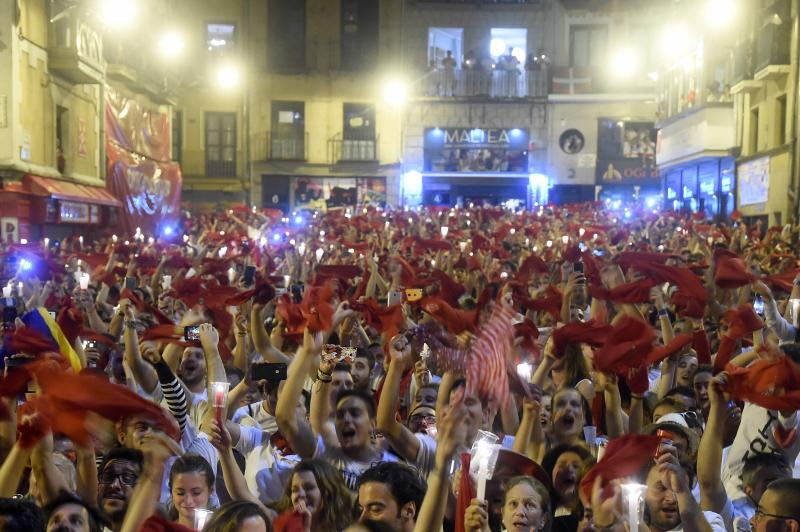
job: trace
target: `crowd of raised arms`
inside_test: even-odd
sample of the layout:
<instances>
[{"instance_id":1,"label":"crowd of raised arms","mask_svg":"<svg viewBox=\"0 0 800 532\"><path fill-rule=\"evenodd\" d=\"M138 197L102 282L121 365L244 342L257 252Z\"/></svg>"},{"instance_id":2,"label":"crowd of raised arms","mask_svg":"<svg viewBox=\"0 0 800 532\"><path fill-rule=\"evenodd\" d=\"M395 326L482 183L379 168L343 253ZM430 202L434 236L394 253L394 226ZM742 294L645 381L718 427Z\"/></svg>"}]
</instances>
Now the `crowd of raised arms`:
<instances>
[{"instance_id":1,"label":"crowd of raised arms","mask_svg":"<svg viewBox=\"0 0 800 532\"><path fill-rule=\"evenodd\" d=\"M376 207L293 213L291 218L247 208L190 216L157 231L0 244L4 369L0 386L0 529L11 532L181 530L226 531L538 531L800 531L800 480L794 473L800 447L797 410L800 406L800 278L797 226L767 227L738 220L719 225L697 216L609 209L598 203L515 212L497 208L383 210Z\"/></svg>"}]
</instances>

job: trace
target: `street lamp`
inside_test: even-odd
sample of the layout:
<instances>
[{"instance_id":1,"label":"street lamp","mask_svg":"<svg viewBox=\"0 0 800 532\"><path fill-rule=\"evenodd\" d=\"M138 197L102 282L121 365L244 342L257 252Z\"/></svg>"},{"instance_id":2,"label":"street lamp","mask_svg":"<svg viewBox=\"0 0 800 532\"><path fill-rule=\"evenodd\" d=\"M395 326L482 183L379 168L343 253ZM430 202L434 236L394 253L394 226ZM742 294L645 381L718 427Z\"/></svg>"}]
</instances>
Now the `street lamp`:
<instances>
[{"instance_id":1,"label":"street lamp","mask_svg":"<svg viewBox=\"0 0 800 532\"><path fill-rule=\"evenodd\" d=\"M219 87L225 89L232 89L238 85L241 77L239 69L233 64L226 63L221 65L216 72L216 82Z\"/></svg>"},{"instance_id":2,"label":"street lamp","mask_svg":"<svg viewBox=\"0 0 800 532\"><path fill-rule=\"evenodd\" d=\"M408 96L408 88L405 82L396 78L391 78L384 83L383 90L383 97L386 102L393 105L400 105L404 103Z\"/></svg>"},{"instance_id":3,"label":"street lamp","mask_svg":"<svg viewBox=\"0 0 800 532\"><path fill-rule=\"evenodd\" d=\"M621 48L613 51L611 58L611 70L615 78L619 78L626 79L631 77L638 69L639 63L637 54L630 48Z\"/></svg>"},{"instance_id":4,"label":"street lamp","mask_svg":"<svg viewBox=\"0 0 800 532\"><path fill-rule=\"evenodd\" d=\"M706 14L706 20L709 26L715 28L722 28L728 26L736 14L735 3L733 0L708 0L707 2L705 16Z\"/></svg>"},{"instance_id":5,"label":"street lamp","mask_svg":"<svg viewBox=\"0 0 800 532\"><path fill-rule=\"evenodd\" d=\"M164 34L163 34L159 41L158 45L160 53L167 59L172 59L180 55L183 51L185 44L184 40L181 34L176 31L170 31Z\"/></svg>"}]
</instances>

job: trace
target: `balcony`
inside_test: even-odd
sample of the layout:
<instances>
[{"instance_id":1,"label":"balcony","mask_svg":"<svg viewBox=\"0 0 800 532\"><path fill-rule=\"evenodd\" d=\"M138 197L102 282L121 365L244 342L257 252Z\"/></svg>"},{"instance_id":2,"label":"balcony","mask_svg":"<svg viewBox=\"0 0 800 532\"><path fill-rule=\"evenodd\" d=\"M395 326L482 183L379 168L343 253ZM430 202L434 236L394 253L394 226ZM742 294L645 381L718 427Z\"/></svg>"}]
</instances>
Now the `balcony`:
<instances>
[{"instance_id":1,"label":"balcony","mask_svg":"<svg viewBox=\"0 0 800 532\"><path fill-rule=\"evenodd\" d=\"M253 160L259 161L274 160L301 161L307 161L308 131L301 135L280 135L269 132L253 135L252 153Z\"/></svg>"},{"instance_id":2,"label":"balcony","mask_svg":"<svg viewBox=\"0 0 800 532\"><path fill-rule=\"evenodd\" d=\"M733 104L729 102L704 103L701 107L690 109L658 124L658 147L655 160L659 166L675 164L704 157L715 157L728 156L736 146Z\"/></svg>"},{"instance_id":3,"label":"balcony","mask_svg":"<svg viewBox=\"0 0 800 532\"><path fill-rule=\"evenodd\" d=\"M63 11L51 13L52 22L49 28L48 67L52 71L76 84L100 84L104 82L105 74L105 63L103 57L103 42L101 36L87 23L85 14L79 9L64 9Z\"/></svg>"},{"instance_id":4,"label":"balcony","mask_svg":"<svg viewBox=\"0 0 800 532\"><path fill-rule=\"evenodd\" d=\"M419 87L420 97L439 98L483 98L510 99L547 97L548 74L547 70L522 71L459 69L446 69L438 68L428 72L423 78Z\"/></svg>"},{"instance_id":5,"label":"balcony","mask_svg":"<svg viewBox=\"0 0 800 532\"><path fill-rule=\"evenodd\" d=\"M378 151L379 137L372 135L356 138L352 136L346 139L342 138L341 133L328 140L328 158L330 163L335 164L339 162L373 162L379 160Z\"/></svg>"}]
</instances>

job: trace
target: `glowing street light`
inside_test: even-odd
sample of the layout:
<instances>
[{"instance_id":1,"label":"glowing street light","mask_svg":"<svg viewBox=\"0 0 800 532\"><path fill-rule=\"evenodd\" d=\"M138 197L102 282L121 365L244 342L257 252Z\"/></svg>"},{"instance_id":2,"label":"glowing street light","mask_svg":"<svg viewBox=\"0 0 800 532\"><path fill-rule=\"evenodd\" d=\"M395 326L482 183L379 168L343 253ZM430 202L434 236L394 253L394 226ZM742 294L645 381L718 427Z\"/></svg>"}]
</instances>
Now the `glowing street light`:
<instances>
[{"instance_id":1,"label":"glowing street light","mask_svg":"<svg viewBox=\"0 0 800 532\"><path fill-rule=\"evenodd\" d=\"M225 89L231 89L239 85L241 75L239 69L235 66L231 64L222 64L216 73L216 81L219 87Z\"/></svg>"},{"instance_id":2,"label":"glowing street light","mask_svg":"<svg viewBox=\"0 0 800 532\"><path fill-rule=\"evenodd\" d=\"M160 53L167 59L172 59L178 56L183 52L185 45L183 38L177 31L171 31L164 34L160 39L158 44Z\"/></svg>"},{"instance_id":3,"label":"glowing street light","mask_svg":"<svg viewBox=\"0 0 800 532\"><path fill-rule=\"evenodd\" d=\"M623 79L629 78L638 71L639 63L637 54L632 49L626 48L620 48L622 49L615 50L611 57L611 71L616 78Z\"/></svg>"},{"instance_id":4,"label":"glowing street light","mask_svg":"<svg viewBox=\"0 0 800 532\"><path fill-rule=\"evenodd\" d=\"M401 105L406 101L408 94L408 88L405 82L399 79L393 78L385 81L382 91L384 100L388 103L394 105Z\"/></svg>"}]
</instances>

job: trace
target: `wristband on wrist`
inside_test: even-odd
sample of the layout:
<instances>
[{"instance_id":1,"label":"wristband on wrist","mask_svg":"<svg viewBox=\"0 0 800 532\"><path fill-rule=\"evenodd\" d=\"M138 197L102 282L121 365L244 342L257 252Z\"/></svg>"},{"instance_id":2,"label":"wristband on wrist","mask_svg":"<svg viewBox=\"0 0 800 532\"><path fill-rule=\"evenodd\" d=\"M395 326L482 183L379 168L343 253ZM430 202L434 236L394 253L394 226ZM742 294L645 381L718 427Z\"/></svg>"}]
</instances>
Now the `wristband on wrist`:
<instances>
[{"instance_id":1,"label":"wristband on wrist","mask_svg":"<svg viewBox=\"0 0 800 532\"><path fill-rule=\"evenodd\" d=\"M324 383L328 383L332 382L332 378L331 374L329 374L325 373L318 369L317 374L317 380Z\"/></svg>"},{"instance_id":2,"label":"wristband on wrist","mask_svg":"<svg viewBox=\"0 0 800 532\"><path fill-rule=\"evenodd\" d=\"M124 324L126 328L131 328L131 329L135 328L136 323L132 320L125 320Z\"/></svg>"}]
</instances>

